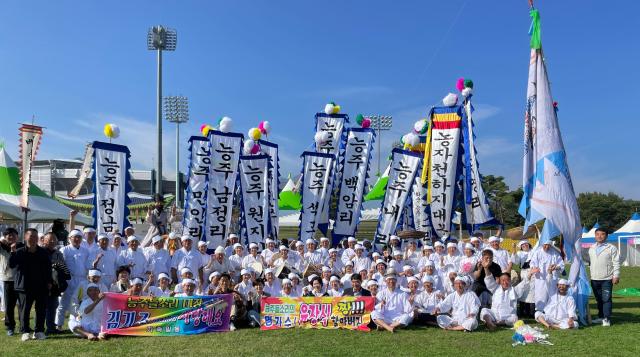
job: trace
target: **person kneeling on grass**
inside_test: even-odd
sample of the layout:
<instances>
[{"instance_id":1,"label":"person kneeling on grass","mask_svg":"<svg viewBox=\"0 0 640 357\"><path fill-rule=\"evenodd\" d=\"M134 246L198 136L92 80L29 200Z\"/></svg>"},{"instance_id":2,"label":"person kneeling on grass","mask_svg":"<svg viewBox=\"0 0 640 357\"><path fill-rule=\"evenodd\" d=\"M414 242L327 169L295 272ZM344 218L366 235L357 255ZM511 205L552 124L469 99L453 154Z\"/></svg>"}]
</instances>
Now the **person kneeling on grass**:
<instances>
[{"instance_id":1,"label":"person kneeling on grass","mask_svg":"<svg viewBox=\"0 0 640 357\"><path fill-rule=\"evenodd\" d=\"M77 319L69 319L69 327L72 332L78 336L86 338L91 341L102 340L106 338L106 335L100 332L101 326L101 319L103 312L103 302L104 295L100 290L100 286L94 283L89 283L86 288L86 293L87 297L82 302L78 310L79 313Z\"/></svg>"},{"instance_id":2,"label":"person kneeling on grass","mask_svg":"<svg viewBox=\"0 0 640 357\"><path fill-rule=\"evenodd\" d=\"M538 310L535 314L535 319L549 329L563 329L578 328L577 316L575 312L576 310L576 305L572 296L567 293L569 285L568 281L564 279L560 279L557 284L557 292L549 297L542 312Z\"/></svg>"},{"instance_id":3,"label":"person kneeling on grass","mask_svg":"<svg viewBox=\"0 0 640 357\"><path fill-rule=\"evenodd\" d=\"M477 295L471 290L465 291L466 281L463 277L456 277L454 281L454 287L455 291L447 296L435 309L435 314L446 313L451 312L451 316L443 315L439 315L437 318L438 325L445 330L472 331L476 329L478 325L476 317L480 307L480 301Z\"/></svg>"},{"instance_id":4,"label":"person kneeling on grass","mask_svg":"<svg viewBox=\"0 0 640 357\"><path fill-rule=\"evenodd\" d=\"M527 294L528 283L521 283L512 288L511 284L511 278L509 273L502 273L497 282L488 269L489 264L482 262L486 270L485 273L486 275L484 280L486 287L492 294L492 299L491 308L483 308L480 313L480 318L487 326L490 330L494 330L497 325L502 325L512 327L518 319L517 313L518 299Z\"/></svg>"},{"instance_id":5,"label":"person kneeling on grass","mask_svg":"<svg viewBox=\"0 0 640 357\"><path fill-rule=\"evenodd\" d=\"M389 269L385 275L386 288L380 291L377 296L378 303L370 316L377 326L385 329L390 332L395 332L396 329L409 325L413 317L413 308L406 293L397 288L397 277L394 269Z\"/></svg>"}]
</instances>

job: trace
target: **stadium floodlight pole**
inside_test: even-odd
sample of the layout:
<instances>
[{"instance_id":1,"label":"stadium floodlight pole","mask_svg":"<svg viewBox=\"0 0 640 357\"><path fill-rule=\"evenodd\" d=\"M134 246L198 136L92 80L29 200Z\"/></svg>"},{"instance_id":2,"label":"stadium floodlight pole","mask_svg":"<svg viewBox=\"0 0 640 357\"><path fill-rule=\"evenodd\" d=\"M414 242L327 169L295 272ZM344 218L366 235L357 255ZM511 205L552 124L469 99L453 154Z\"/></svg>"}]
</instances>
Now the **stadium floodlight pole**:
<instances>
[{"instance_id":1,"label":"stadium floodlight pole","mask_svg":"<svg viewBox=\"0 0 640 357\"><path fill-rule=\"evenodd\" d=\"M162 51L175 51L177 39L177 34L175 30L163 27L162 25L152 27L148 30L147 43L148 50L153 50L157 51L157 157L156 168L157 172L156 189L156 193L162 195L162 109Z\"/></svg>"},{"instance_id":2,"label":"stadium floodlight pole","mask_svg":"<svg viewBox=\"0 0 640 357\"><path fill-rule=\"evenodd\" d=\"M378 160L377 167L377 177L381 176L380 166L381 162L381 134L383 130L391 130L393 120L392 116L380 115L368 115L364 116L371 120L371 127L377 131L377 139L376 137L377 145L377 156Z\"/></svg>"},{"instance_id":3,"label":"stadium floodlight pole","mask_svg":"<svg viewBox=\"0 0 640 357\"><path fill-rule=\"evenodd\" d=\"M181 190L180 185L179 162L180 164L180 143L179 124L186 123L189 119L188 98L184 96L168 96L164 98L164 115L166 120L176 124L176 171L175 194L175 201L176 207L182 208L182 201L179 199Z\"/></svg>"}]
</instances>

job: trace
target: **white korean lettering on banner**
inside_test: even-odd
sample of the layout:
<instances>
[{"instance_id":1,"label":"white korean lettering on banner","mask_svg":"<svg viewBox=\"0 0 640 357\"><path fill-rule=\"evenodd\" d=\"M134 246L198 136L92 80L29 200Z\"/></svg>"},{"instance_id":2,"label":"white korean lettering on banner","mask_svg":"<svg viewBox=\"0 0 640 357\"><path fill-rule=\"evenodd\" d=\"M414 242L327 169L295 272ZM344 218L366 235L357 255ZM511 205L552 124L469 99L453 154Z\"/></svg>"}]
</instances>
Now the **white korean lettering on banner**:
<instances>
[{"instance_id":1,"label":"white korean lettering on banner","mask_svg":"<svg viewBox=\"0 0 640 357\"><path fill-rule=\"evenodd\" d=\"M456 174L459 157L459 146L461 118L457 111L460 107L434 108L432 135L430 167L431 172L430 189L431 202L430 200L431 221L438 238L450 232L456 182Z\"/></svg>"},{"instance_id":2,"label":"white korean lettering on banner","mask_svg":"<svg viewBox=\"0 0 640 357\"><path fill-rule=\"evenodd\" d=\"M187 186L185 198L185 206L183 221L183 230L182 234L191 236L197 241L202 240L207 203L207 190L208 178L211 161L211 150L209 140L204 137L194 136L189 139L190 147L190 159L188 169Z\"/></svg>"},{"instance_id":3,"label":"white korean lettering on banner","mask_svg":"<svg viewBox=\"0 0 640 357\"><path fill-rule=\"evenodd\" d=\"M242 149L242 145L243 135L238 133L224 133L213 130L209 132L209 137L211 152L211 164L209 172L209 178L207 194L207 207L205 237L210 247L224 246L224 241L230 232L232 216L233 199L236 188L236 184L240 154Z\"/></svg>"},{"instance_id":4,"label":"white korean lettering on banner","mask_svg":"<svg viewBox=\"0 0 640 357\"><path fill-rule=\"evenodd\" d=\"M269 204L270 198L269 191L269 161L270 159L268 155L255 155L253 156L240 156L240 182L242 202L242 236L246 244L253 243L264 243L269 233L269 223L270 217Z\"/></svg>"},{"instance_id":5,"label":"white korean lettering on banner","mask_svg":"<svg viewBox=\"0 0 640 357\"><path fill-rule=\"evenodd\" d=\"M129 224L128 219L127 196L130 189L128 181L129 177L128 172L129 149L125 146L100 142L94 142L92 146L94 150L94 225L99 234L103 234L119 232L122 233L125 226Z\"/></svg>"},{"instance_id":6,"label":"white korean lettering on banner","mask_svg":"<svg viewBox=\"0 0 640 357\"><path fill-rule=\"evenodd\" d=\"M270 197L269 204L271 229L270 233L274 239L278 239L279 225L279 206L278 208L280 181L279 166L278 145L267 141L260 140L259 143L263 153L269 156L270 160L269 173L269 185Z\"/></svg>"},{"instance_id":7,"label":"white korean lettering on banner","mask_svg":"<svg viewBox=\"0 0 640 357\"><path fill-rule=\"evenodd\" d=\"M376 242L387 242L390 235L394 233L397 226L403 210L406 204L422 159L420 154L395 148L392 152L392 161L390 169L387 187L381 208L381 213L376 234Z\"/></svg>"},{"instance_id":8,"label":"white korean lettering on banner","mask_svg":"<svg viewBox=\"0 0 640 357\"><path fill-rule=\"evenodd\" d=\"M346 236L351 236L355 234L361 211L370 159L372 145L375 135L373 129L363 128L347 129L347 136L346 147L341 160L342 168L342 173L339 185L339 191L338 204L333 231L334 235Z\"/></svg>"},{"instance_id":9,"label":"white korean lettering on banner","mask_svg":"<svg viewBox=\"0 0 640 357\"><path fill-rule=\"evenodd\" d=\"M304 152L302 155L303 159L302 196L302 205L300 221L300 237L303 242L308 238L313 238L315 232L318 227L320 216L324 208L325 201L326 196L330 194L331 181L335 155L311 152Z\"/></svg>"}]
</instances>

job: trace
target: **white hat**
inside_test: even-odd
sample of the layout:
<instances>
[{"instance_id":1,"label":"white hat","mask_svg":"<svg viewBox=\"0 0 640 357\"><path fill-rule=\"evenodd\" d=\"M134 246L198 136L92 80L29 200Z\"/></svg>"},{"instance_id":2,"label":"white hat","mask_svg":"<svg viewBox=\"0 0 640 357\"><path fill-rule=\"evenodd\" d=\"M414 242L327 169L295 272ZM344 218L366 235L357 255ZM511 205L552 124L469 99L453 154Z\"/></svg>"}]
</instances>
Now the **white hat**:
<instances>
[{"instance_id":1,"label":"white hat","mask_svg":"<svg viewBox=\"0 0 640 357\"><path fill-rule=\"evenodd\" d=\"M298 275L292 272L293 273L289 273L287 277L288 277L288 279L292 280L297 278L298 279L299 279Z\"/></svg>"},{"instance_id":2,"label":"white hat","mask_svg":"<svg viewBox=\"0 0 640 357\"><path fill-rule=\"evenodd\" d=\"M304 243L300 241L297 241L295 245L297 246L295 247L303 247L304 245Z\"/></svg>"},{"instance_id":3,"label":"white hat","mask_svg":"<svg viewBox=\"0 0 640 357\"><path fill-rule=\"evenodd\" d=\"M403 255L402 251L398 250L393 250L392 255L395 256L399 255Z\"/></svg>"},{"instance_id":4,"label":"white hat","mask_svg":"<svg viewBox=\"0 0 640 357\"><path fill-rule=\"evenodd\" d=\"M337 252L337 249L333 248L330 248L328 251L329 254L335 252Z\"/></svg>"},{"instance_id":5,"label":"white hat","mask_svg":"<svg viewBox=\"0 0 640 357\"><path fill-rule=\"evenodd\" d=\"M328 241L330 240L326 237L321 237L320 239L321 243L323 241Z\"/></svg>"},{"instance_id":6,"label":"white hat","mask_svg":"<svg viewBox=\"0 0 640 357\"><path fill-rule=\"evenodd\" d=\"M366 287L369 288L370 286L374 285L378 286L378 282L376 281L377 280L371 279L367 281Z\"/></svg>"},{"instance_id":7,"label":"white hat","mask_svg":"<svg viewBox=\"0 0 640 357\"><path fill-rule=\"evenodd\" d=\"M446 247L449 248L457 248L457 247L456 243L450 242L451 243L447 243Z\"/></svg>"},{"instance_id":8,"label":"white hat","mask_svg":"<svg viewBox=\"0 0 640 357\"><path fill-rule=\"evenodd\" d=\"M217 254L224 254L224 248L220 246L219 246L215 249L214 253Z\"/></svg>"},{"instance_id":9,"label":"white hat","mask_svg":"<svg viewBox=\"0 0 640 357\"><path fill-rule=\"evenodd\" d=\"M314 240L310 238L308 238L305 243L308 244L314 244L316 243L315 240Z\"/></svg>"},{"instance_id":10,"label":"white hat","mask_svg":"<svg viewBox=\"0 0 640 357\"><path fill-rule=\"evenodd\" d=\"M437 240L434 244L434 247L444 246L444 244L442 242L438 241Z\"/></svg>"},{"instance_id":11,"label":"white hat","mask_svg":"<svg viewBox=\"0 0 640 357\"><path fill-rule=\"evenodd\" d=\"M83 230L84 233L94 233L97 231L92 227L85 227Z\"/></svg>"},{"instance_id":12,"label":"white hat","mask_svg":"<svg viewBox=\"0 0 640 357\"><path fill-rule=\"evenodd\" d=\"M499 238L495 236L491 236L488 240L489 243L498 242L501 240Z\"/></svg>"},{"instance_id":13,"label":"white hat","mask_svg":"<svg viewBox=\"0 0 640 357\"><path fill-rule=\"evenodd\" d=\"M477 237L474 236L470 238L471 243L472 242L476 242L481 240Z\"/></svg>"},{"instance_id":14,"label":"white hat","mask_svg":"<svg viewBox=\"0 0 640 357\"><path fill-rule=\"evenodd\" d=\"M239 247L242 248L243 246L239 243L234 243L233 245L233 249L235 249Z\"/></svg>"},{"instance_id":15,"label":"white hat","mask_svg":"<svg viewBox=\"0 0 640 357\"><path fill-rule=\"evenodd\" d=\"M189 235L182 235L181 237L181 241L189 240L193 240L193 238Z\"/></svg>"},{"instance_id":16,"label":"white hat","mask_svg":"<svg viewBox=\"0 0 640 357\"><path fill-rule=\"evenodd\" d=\"M265 241L266 244L273 243L275 243L275 241L269 238L268 237Z\"/></svg>"},{"instance_id":17,"label":"white hat","mask_svg":"<svg viewBox=\"0 0 640 357\"><path fill-rule=\"evenodd\" d=\"M170 278L168 274L164 273L159 273L157 279L159 280L163 278L169 279L170 281Z\"/></svg>"},{"instance_id":18,"label":"white hat","mask_svg":"<svg viewBox=\"0 0 640 357\"><path fill-rule=\"evenodd\" d=\"M332 277L331 275L330 282L335 281L340 281L340 280L337 276L333 275Z\"/></svg>"},{"instance_id":19,"label":"white hat","mask_svg":"<svg viewBox=\"0 0 640 357\"><path fill-rule=\"evenodd\" d=\"M89 277L96 276L101 277L102 275L101 271L96 269L91 269L88 271L88 275Z\"/></svg>"},{"instance_id":20,"label":"white hat","mask_svg":"<svg viewBox=\"0 0 640 357\"><path fill-rule=\"evenodd\" d=\"M456 279L455 277L454 282L460 281L464 283L465 283L465 285L467 284L467 280L462 276L456 276Z\"/></svg>"},{"instance_id":21,"label":"white hat","mask_svg":"<svg viewBox=\"0 0 640 357\"><path fill-rule=\"evenodd\" d=\"M169 239L174 239L178 238L178 235L174 232L170 232L168 236Z\"/></svg>"},{"instance_id":22,"label":"white hat","mask_svg":"<svg viewBox=\"0 0 640 357\"><path fill-rule=\"evenodd\" d=\"M135 278L130 281L131 285L135 285L139 284L141 285L143 284L143 280L140 278Z\"/></svg>"},{"instance_id":23,"label":"white hat","mask_svg":"<svg viewBox=\"0 0 640 357\"><path fill-rule=\"evenodd\" d=\"M348 237L348 240L346 241L351 242L357 242L356 238L354 237Z\"/></svg>"},{"instance_id":24,"label":"white hat","mask_svg":"<svg viewBox=\"0 0 640 357\"><path fill-rule=\"evenodd\" d=\"M398 236L394 235L391 235L390 238L390 240L400 240Z\"/></svg>"},{"instance_id":25,"label":"white hat","mask_svg":"<svg viewBox=\"0 0 640 357\"><path fill-rule=\"evenodd\" d=\"M216 271L214 272L213 272L208 276L208 280L211 281L212 279L213 278L217 276L221 276L221 273L220 273Z\"/></svg>"},{"instance_id":26,"label":"white hat","mask_svg":"<svg viewBox=\"0 0 640 357\"><path fill-rule=\"evenodd\" d=\"M188 285L189 284L194 285L197 283L192 279L183 279L182 282L182 284Z\"/></svg>"},{"instance_id":27,"label":"white hat","mask_svg":"<svg viewBox=\"0 0 640 357\"><path fill-rule=\"evenodd\" d=\"M429 245L424 245L423 248L423 250L434 250L433 246Z\"/></svg>"},{"instance_id":28,"label":"white hat","mask_svg":"<svg viewBox=\"0 0 640 357\"><path fill-rule=\"evenodd\" d=\"M130 225L124 228L125 233L126 231L126 230L130 229L135 230L133 226Z\"/></svg>"},{"instance_id":29,"label":"white hat","mask_svg":"<svg viewBox=\"0 0 640 357\"><path fill-rule=\"evenodd\" d=\"M434 278L433 277L429 275L425 275L422 279L422 283L429 283L434 284L435 282Z\"/></svg>"},{"instance_id":30,"label":"white hat","mask_svg":"<svg viewBox=\"0 0 640 357\"><path fill-rule=\"evenodd\" d=\"M352 266L354 265L353 261L348 261L343 265L348 266Z\"/></svg>"},{"instance_id":31,"label":"white hat","mask_svg":"<svg viewBox=\"0 0 640 357\"><path fill-rule=\"evenodd\" d=\"M381 256L380 253L376 252L373 252L372 254L372 258L379 257Z\"/></svg>"},{"instance_id":32,"label":"white hat","mask_svg":"<svg viewBox=\"0 0 640 357\"><path fill-rule=\"evenodd\" d=\"M68 237L72 237L77 236L82 237L83 235L83 233L79 230L75 229L68 233Z\"/></svg>"},{"instance_id":33,"label":"white hat","mask_svg":"<svg viewBox=\"0 0 640 357\"><path fill-rule=\"evenodd\" d=\"M565 279L559 279L557 283L557 285L564 285L569 286L569 282Z\"/></svg>"},{"instance_id":34,"label":"white hat","mask_svg":"<svg viewBox=\"0 0 640 357\"><path fill-rule=\"evenodd\" d=\"M109 240L111 238L107 235L105 234L101 234L99 235L98 235L97 239L100 240L105 239Z\"/></svg>"},{"instance_id":35,"label":"white hat","mask_svg":"<svg viewBox=\"0 0 640 357\"><path fill-rule=\"evenodd\" d=\"M205 246L206 246L209 244L205 241L199 241L198 243L198 247Z\"/></svg>"},{"instance_id":36,"label":"white hat","mask_svg":"<svg viewBox=\"0 0 640 357\"><path fill-rule=\"evenodd\" d=\"M250 271L246 269L242 269L240 273L240 275L250 274Z\"/></svg>"},{"instance_id":37,"label":"white hat","mask_svg":"<svg viewBox=\"0 0 640 357\"><path fill-rule=\"evenodd\" d=\"M412 276L411 276L407 278L407 283L411 282L413 281L418 282L418 279L416 277Z\"/></svg>"},{"instance_id":38,"label":"white hat","mask_svg":"<svg viewBox=\"0 0 640 357\"><path fill-rule=\"evenodd\" d=\"M412 270L413 268L412 266L408 265L404 265L402 269L404 273L405 272L409 270Z\"/></svg>"},{"instance_id":39,"label":"white hat","mask_svg":"<svg viewBox=\"0 0 640 357\"><path fill-rule=\"evenodd\" d=\"M158 242L162 241L163 238L159 235L157 235L152 238L152 243L154 243L154 244Z\"/></svg>"},{"instance_id":40,"label":"white hat","mask_svg":"<svg viewBox=\"0 0 640 357\"><path fill-rule=\"evenodd\" d=\"M238 238L238 236L236 234L232 233L228 235L229 240L230 239L234 238Z\"/></svg>"},{"instance_id":41,"label":"white hat","mask_svg":"<svg viewBox=\"0 0 640 357\"><path fill-rule=\"evenodd\" d=\"M364 247L360 244L356 244L354 247L355 250L361 249L359 250L364 250Z\"/></svg>"},{"instance_id":42,"label":"white hat","mask_svg":"<svg viewBox=\"0 0 640 357\"><path fill-rule=\"evenodd\" d=\"M135 241L139 242L139 240L136 236L132 235L127 238L127 243L131 243L131 242Z\"/></svg>"},{"instance_id":43,"label":"white hat","mask_svg":"<svg viewBox=\"0 0 640 357\"><path fill-rule=\"evenodd\" d=\"M382 259L377 259L375 263L376 265L380 264L384 264L385 266L387 265L385 261Z\"/></svg>"},{"instance_id":44,"label":"white hat","mask_svg":"<svg viewBox=\"0 0 640 357\"><path fill-rule=\"evenodd\" d=\"M523 247L521 246L525 244L530 244L529 241L525 240L521 240L518 244L518 248L519 248Z\"/></svg>"},{"instance_id":45,"label":"white hat","mask_svg":"<svg viewBox=\"0 0 640 357\"><path fill-rule=\"evenodd\" d=\"M319 277L315 274L312 274L307 278L308 282L311 282L314 278Z\"/></svg>"},{"instance_id":46,"label":"white hat","mask_svg":"<svg viewBox=\"0 0 640 357\"><path fill-rule=\"evenodd\" d=\"M331 268L327 267L328 266L323 266L322 268L322 272L326 272L331 271Z\"/></svg>"},{"instance_id":47,"label":"white hat","mask_svg":"<svg viewBox=\"0 0 640 357\"><path fill-rule=\"evenodd\" d=\"M273 269L269 268L266 268L264 271L264 273L265 275L271 273L273 273Z\"/></svg>"},{"instance_id":48,"label":"white hat","mask_svg":"<svg viewBox=\"0 0 640 357\"><path fill-rule=\"evenodd\" d=\"M91 288L98 288L96 289L100 290L100 286L97 284L93 283L89 283L88 285L87 283L86 290L87 290Z\"/></svg>"},{"instance_id":49,"label":"white hat","mask_svg":"<svg viewBox=\"0 0 640 357\"><path fill-rule=\"evenodd\" d=\"M193 273L191 269L187 267L183 267L180 271L180 273L181 275L187 273Z\"/></svg>"},{"instance_id":50,"label":"white hat","mask_svg":"<svg viewBox=\"0 0 640 357\"><path fill-rule=\"evenodd\" d=\"M430 266L434 266L434 265L433 261L430 260L426 260L426 262L424 264L425 267Z\"/></svg>"},{"instance_id":51,"label":"white hat","mask_svg":"<svg viewBox=\"0 0 640 357\"><path fill-rule=\"evenodd\" d=\"M288 284L292 285L292 281L287 278L286 278L282 280L282 286L285 286L283 285Z\"/></svg>"},{"instance_id":52,"label":"white hat","mask_svg":"<svg viewBox=\"0 0 640 357\"><path fill-rule=\"evenodd\" d=\"M279 250L286 250L290 249L288 247L284 245L280 245L279 248Z\"/></svg>"},{"instance_id":53,"label":"white hat","mask_svg":"<svg viewBox=\"0 0 640 357\"><path fill-rule=\"evenodd\" d=\"M474 251L475 251L475 247L471 244L470 243L466 243L464 247L464 249L468 249Z\"/></svg>"},{"instance_id":54,"label":"white hat","mask_svg":"<svg viewBox=\"0 0 640 357\"><path fill-rule=\"evenodd\" d=\"M255 243L250 243L249 245L249 249L256 248L258 248L258 245Z\"/></svg>"}]
</instances>

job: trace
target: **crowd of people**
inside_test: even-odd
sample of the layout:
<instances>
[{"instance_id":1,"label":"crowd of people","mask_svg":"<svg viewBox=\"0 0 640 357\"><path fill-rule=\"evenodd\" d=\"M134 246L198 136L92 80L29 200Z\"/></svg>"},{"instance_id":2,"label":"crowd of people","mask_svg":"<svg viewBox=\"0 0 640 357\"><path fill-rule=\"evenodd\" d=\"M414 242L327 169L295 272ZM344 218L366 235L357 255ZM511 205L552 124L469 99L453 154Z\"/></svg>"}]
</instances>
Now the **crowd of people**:
<instances>
[{"instance_id":1,"label":"crowd of people","mask_svg":"<svg viewBox=\"0 0 640 357\"><path fill-rule=\"evenodd\" d=\"M28 229L24 235L24 243L19 242L17 231L10 228L4 231L0 244L0 277L3 283L2 302L8 336L15 334L14 308L18 304L21 340L45 339L47 335L61 333L66 322L73 334L92 340L104 339L100 326L104 294L108 292L137 296L172 297L219 294L233 294L230 329L260 326L260 300L265 297L372 296L376 306L371 315L373 327L392 332L409 325L434 326L449 330L472 331L481 323L492 330L500 326L512 326L519 318L530 317L549 328L568 329L577 328L576 303L569 292L570 284L564 277L564 259L551 241L534 250L526 239L519 242L513 255L504 249L498 236L485 237L481 232L474 233L467 242L450 235L437 241L405 239L392 236L386 246L375 250L369 240L359 241L349 236L333 248L327 237L302 241L267 239L264 245L253 243L244 246L237 235L230 234L224 246L212 247L187 235L172 233L153 236L144 247L132 227L127 227L122 234L98 234L91 226L80 230L69 228L66 245L59 245L56 234L49 232L40 237L35 229ZM611 286L619 281L619 257L615 246L606 243L606 231L600 229L596 235L597 244L590 249L592 282L599 309L599 319L606 327L611 323ZM35 330L29 328L31 306L35 306Z\"/></svg>"}]
</instances>

